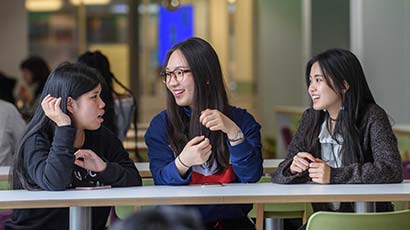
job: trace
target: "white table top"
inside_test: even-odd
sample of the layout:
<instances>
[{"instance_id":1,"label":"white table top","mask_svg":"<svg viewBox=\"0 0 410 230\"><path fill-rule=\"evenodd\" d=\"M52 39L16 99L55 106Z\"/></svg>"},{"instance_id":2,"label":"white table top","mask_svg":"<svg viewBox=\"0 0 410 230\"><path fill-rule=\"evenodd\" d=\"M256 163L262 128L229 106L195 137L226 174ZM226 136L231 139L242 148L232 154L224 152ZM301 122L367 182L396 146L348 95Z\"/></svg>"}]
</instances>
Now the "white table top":
<instances>
[{"instance_id":1,"label":"white table top","mask_svg":"<svg viewBox=\"0 0 410 230\"><path fill-rule=\"evenodd\" d=\"M263 162L263 168L277 168L278 166L284 159L265 159Z\"/></svg>"},{"instance_id":2,"label":"white table top","mask_svg":"<svg viewBox=\"0 0 410 230\"><path fill-rule=\"evenodd\" d=\"M246 184L228 184L223 186L209 187L204 187L200 185L190 186L149 186L139 187L117 188L94 190L70 190L54 192L46 191L4 190L0 192L0 207L5 208L33 208L56 207L89 206L138 205L181 204L213 204L256 203L282 203L305 202L325 202L388 201L410 201L410 182L408 181L398 184L389 184L331 185L308 184L288 185L284 185L268 183Z\"/></svg>"},{"instance_id":3,"label":"white table top","mask_svg":"<svg viewBox=\"0 0 410 230\"><path fill-rule=\"evenodd\" d=\"M129 138L134 138L135 136L135 130L133 129L129 129L127 132L126 137ZM146 132L146 130L137 130L137 134L138 138L144 138L144 136Z\"/></svg>"},{"instance_id":4,"label":"white table top","mask_svg":"<svg viewBox=\"0 0 410 230\"><path fill-rule=\"evenodd\" d=\"M149 163L147 162L136 162L135 164L140 174L143 178L152 177L149 167ZM0 181L3 181L8 180L9 176L10 167L6 166L1 166L0 169Z\"/></svg>"},{"instance_id":5,"label":"white table top","mask_svg":"<svg viewBox=\"0 0 410 230\"><path fill-rule=\"evenodd\" d=\"M394 132L397 134L406 135L410 135L410 124L395 124L393 127Z\"/></svg>"},{"instance_id":6,"label":"white table top","mask_svg":"<svg viewBox=\"0 0 410 230\"><path fill-rule=\"evenodd\" d=\"M139 172L142 178L148 178L152 177L151 172L149 166L149 162L136 162L135 165Z\"/></svg>"},{"instance_id":7,"label":"white table top","mask_svg":"<svg viewBox=\"0 0 410 230\"><path fill-rule=\"evenodd\" d=\"M278 166L284 159L265 159L263 162L263 166L264 174L270 174L274 172Z\"/></svg>"},{"instance_id":8,"label":"white table top","mask_svg":"<svg viewBox=\"0 0 410 230\"><path fill-rule=\"evenodd\" d=\"M135 142L132 140L126 140L122 142L124 147L127 151L132 150L135 148ZM145 143L144 141L138 141L137 143L136 141L137 148L140 150L147 150L148 148L148 147Z\"/></svg>"},{"instance_id":9,"label":"white table top","mask_svg":"<svg viewBox=\"0 0 410 230\"><path fill-rule=\"evenodd\" d=\"M265 159L263 163L264 173L272 173L283 159ZM149 167L149 162L136 162L135 164L141 176L141 177L146 178L152 177ZM0 168L0 181L3 181L8 180L10 167L4 166Z\"/></svg>"}]
</instances>

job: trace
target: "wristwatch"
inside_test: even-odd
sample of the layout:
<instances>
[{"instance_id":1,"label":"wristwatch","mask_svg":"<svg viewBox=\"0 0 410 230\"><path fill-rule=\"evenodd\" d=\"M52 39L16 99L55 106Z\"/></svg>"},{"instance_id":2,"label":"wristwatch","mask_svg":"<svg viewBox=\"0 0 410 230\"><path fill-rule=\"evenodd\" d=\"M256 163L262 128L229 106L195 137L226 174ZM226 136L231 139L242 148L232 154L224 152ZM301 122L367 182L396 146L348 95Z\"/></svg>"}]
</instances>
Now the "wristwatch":
<instances>
[{"instance_id":1,"label":"wristwatch","mask_svg":"<svg viewBox=\"0 0 410 230\"><path fill-rule=\"evenodd\" d=\"M244 135L240 129L237 134L234 138L230 139L228 136L228 140L231 142L234 142L244 139Z\"/></svg>"}]
</instances>

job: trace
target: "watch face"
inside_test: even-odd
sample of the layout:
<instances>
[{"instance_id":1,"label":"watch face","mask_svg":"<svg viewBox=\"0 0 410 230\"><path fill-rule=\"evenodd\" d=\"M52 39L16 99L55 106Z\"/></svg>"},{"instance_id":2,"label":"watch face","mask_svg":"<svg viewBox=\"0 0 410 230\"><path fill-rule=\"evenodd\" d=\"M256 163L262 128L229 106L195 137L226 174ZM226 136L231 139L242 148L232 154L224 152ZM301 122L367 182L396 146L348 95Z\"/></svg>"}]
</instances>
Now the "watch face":
<instances>
[{"instance_id":1,"label":"watch face","mask_svg":"<svg viewBox=\"0 0 410 230\"><path fill-rule=\"evenodd\" d=\"M244 137L243 133L240 131L239 131L236 136L237 137L235 137L232 139L228 139L228 140L233 142L236 141L243 139Z\"/></svg>"}]
</instances>

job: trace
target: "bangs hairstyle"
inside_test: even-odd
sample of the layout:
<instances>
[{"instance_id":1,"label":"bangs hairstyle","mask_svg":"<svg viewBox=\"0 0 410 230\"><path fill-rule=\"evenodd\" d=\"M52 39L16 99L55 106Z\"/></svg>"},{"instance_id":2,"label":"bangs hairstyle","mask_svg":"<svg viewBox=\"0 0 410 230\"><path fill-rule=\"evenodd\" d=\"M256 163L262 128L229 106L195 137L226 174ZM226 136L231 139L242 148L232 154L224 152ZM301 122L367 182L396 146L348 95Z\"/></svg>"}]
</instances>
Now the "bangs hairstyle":
<instances>
[{"instance_id":1,"label":"bangs hairstyle","mask_svg":"<svg viewBox=\"0 0 410 230\"><path fill-rule=\"evenodd\" d=\"M350 51L342 49L330 49L313 57L307 64L305 75L307 87L309 89L310 81L310 74L313 64L318 63L323 74L326 83L335 93L341 97L342 102L342 106L337 118L337 122L332 135L337 142L336 134L343 138L343 142L341 151L343 164L346 165L358 162L363 162L364 158L360 143L361 137L359 130L362 122L365 118L363 117L368 106L375 103L374 97L372 95L365 77L364 72L360 63L356 56ZM314 111L314 118L305 136L305 143L310 147L309 151L317 157L320 157L320 145L318 139L322 124L329 115L326 111Z\"/></svg>"},{"instance_id":2,"label":"bangs hairstyle","mask_svg":"<svg viewBox=\"0 0 410 230\"><path fill-rule=\"evenodd\" d=\"M199 120L201 112L206 109L215 109L225 114L226 116L231 117L231 112L229 111L228 100L219 59L215 51L209 43L202 39L193 37L177 44L168 51L164 67L165 70L171 54L178 50L183 54L189 66L194 82L194 92L191 117L186 114L183 107L178 106L172 93L167 89L168 136L171 146L176 155L180 154L188 141L194 137L199 135L203 135L209 138L211 143L213 152L210 157L209 161L212 165L216 161L218 172L229 166L229 152L224 138L225 134L221 131L211 131L202 125Z\"/></svg>"},{"instance_id":3,"label":"bangs hairstyle","mask_svg":"<svg viewBox=\"0 0 410 230\"><path fill-rule=\"evenodd\" d=\"M94 69L80 63L63 63L56 68L50 75L47 80L41 95L41 102L48 94L55 98L62 97L60 107L62 111L70 116L67 106L68 96L76 100L82 95L96 88L102 82L99 73ZM23 152L25 143L28 138L36 133L41 132L48 136L49 140L52 141L54 136L55 123L46 116L40 104L39 104L31 121L28 125L14 157L14 161L10 180L12 183L11 187L14 189L20 189L22 188L30 190L40 189L28 183L29 176L24 166L24 157ZM72 118L72 125L75 126L75 122Z\"/></svg>"}]
</instances>

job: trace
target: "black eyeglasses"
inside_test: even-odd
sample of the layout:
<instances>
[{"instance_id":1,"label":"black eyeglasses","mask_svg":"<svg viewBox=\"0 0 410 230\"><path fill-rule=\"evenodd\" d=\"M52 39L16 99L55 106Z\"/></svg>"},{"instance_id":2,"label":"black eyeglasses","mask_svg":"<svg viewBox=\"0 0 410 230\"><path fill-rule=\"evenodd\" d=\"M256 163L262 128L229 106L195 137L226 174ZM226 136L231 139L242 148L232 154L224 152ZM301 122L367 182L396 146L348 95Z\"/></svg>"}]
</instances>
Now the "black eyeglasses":
<instances>
[{"instance_id":1,"label":"black eyeglasses","mask_svg":"<svg viewBox=\"0 0 410 230\"><path fill-rule=\"evenodd\" d=\"M169 84L173 76L177 82L179 82L183 81L184 77L184 73L190 72L192 71L188 69L184 69L178 68L172 71L161 71L160 75L162 78L163 83L168 84Z\"/></svg>"}]
</instances>

